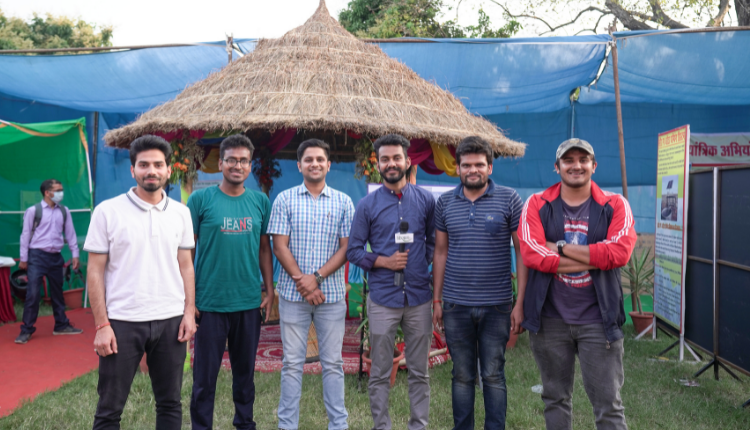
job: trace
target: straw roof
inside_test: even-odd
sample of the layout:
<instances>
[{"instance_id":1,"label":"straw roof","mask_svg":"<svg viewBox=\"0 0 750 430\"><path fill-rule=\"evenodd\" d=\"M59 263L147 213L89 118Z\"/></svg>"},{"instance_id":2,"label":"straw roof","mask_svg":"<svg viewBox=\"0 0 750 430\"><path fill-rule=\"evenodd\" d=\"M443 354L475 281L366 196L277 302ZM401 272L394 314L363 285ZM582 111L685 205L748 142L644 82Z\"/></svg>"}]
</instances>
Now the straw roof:
<instances>
[{"instance_id":1,"label":"straw roof","mask_svg":"<svg viewBox=\"0 0 750 430\"><path fill-rule=\"evenodd\" d=\"M339 133L350 130L356 133L376 137L389 133L398 133L410 138L425 138L436 144L456 145L465 137L478 134L492 144L497 156L523 156L526 145L508 139L488 120L470 113L456 97L435 85L424 80L404 64L387 56L378 46L364 42L354 37L329 15L325 2L321 0L318 10L305 24L292 30L279 39L260 40L254 51L187 88L174 99L147 112L131 124L107 133L105 140L109 146L127 147L133 139L145 134L178 130L204 130L208 133L226 131L276 130L286 128Z\"/></svg>"}]
</instances>

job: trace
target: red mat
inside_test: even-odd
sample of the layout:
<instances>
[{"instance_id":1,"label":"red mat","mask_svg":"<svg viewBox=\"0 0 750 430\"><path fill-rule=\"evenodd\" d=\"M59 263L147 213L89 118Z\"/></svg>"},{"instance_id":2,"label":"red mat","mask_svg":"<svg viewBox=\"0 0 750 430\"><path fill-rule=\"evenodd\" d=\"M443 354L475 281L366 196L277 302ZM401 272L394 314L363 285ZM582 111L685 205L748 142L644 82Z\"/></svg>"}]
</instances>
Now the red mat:
<instances>
[{"instance_id":1,"label":"red mat","mask_svg":"<svg viewBox=\"0 0 750 430\"><path fill-rule=\"evenodd\" d=\"M8 415L19 405L22 399L32 399L46 390L55 390L65 383L98 367L98 358L93 349L95 330L94 320L90 309L78 309L66 312L69 319L76 327L85 330L82 335L53 336L54 320L53 316L40 317L35 325L37 329L28 344L20 345L14 343L15 338L19 335L21 323L7 324L0 327L0 379L2 387L0 391L0 417Z\"/></svg>"},{"instance_id":2,"label":"red mat","mask_svg":"<svg viewBox=\"0 0 750 430\"><path fill-rule=\"evenodd\" d=\"M279 325L262 326L256 361L255 371L264 372L281 372L283 352ZM361 320L347 319L342 351L344 362L343 366L345 374L357 374L359 367L359 349L360 333L355 332ZM304 364L304 374L322 374L322 368L319 362ZM430 358L430 367L444 363L450 359L448 353ZM231 369L228 352L225 352L222 362L222 368ZM191 340L190 350L192 359L194 344ZM434 341L432 350L437 349ZM368 366L364 364L363 370L367 370Z\"/></svg>"}]
</instances>

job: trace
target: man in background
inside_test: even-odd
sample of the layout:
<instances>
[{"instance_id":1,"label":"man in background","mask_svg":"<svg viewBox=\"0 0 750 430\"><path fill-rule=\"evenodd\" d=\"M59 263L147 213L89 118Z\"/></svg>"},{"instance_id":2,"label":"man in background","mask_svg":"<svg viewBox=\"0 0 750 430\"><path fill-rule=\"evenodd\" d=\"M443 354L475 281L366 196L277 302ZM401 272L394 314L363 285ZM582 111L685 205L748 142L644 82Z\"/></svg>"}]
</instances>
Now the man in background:
<instances>
[{"instance_id":1,"label":"man in background","mask_svg":"<svg viewBox=\"0 0 750 430\"><path fill-rule=\"evenodd\" d=\"M49 179L42 182L40 189L44 200L27 209L24 214L22 234L20 240L20 259L19 268L27 271L28 279L21 331L14 343L27 344L36 329L34 325L37 320L41 297L40 288L46 275L48 281L47 291L51 298L55 323L52 335L69 335L82 334L82 330L72 326L65 313L65 305L62 288L64 260L60 253L65 241L72 255L72 269L77 270L79 266L79 252L76 233L70 211L59 203L63 200L64 190L62 184L57 179Z\"/></svg>"},{"instance_id":2,"label":"man in background","mask_svg":"<svg viewBox=\"0 0 750 430\"><path fill-rule=\"evenodd\" d=\"M224 139L220 146L219 168L224 176L221 184L195 191L188 200L197 247L195 257L196 277L196 314L199 327L196 333L193 368L193 388L190 407L193 430L212 429L217 377L227 344L232 372L235 413L233 424L239 429L256 429L253 414L255 396L254 371L261 326L261 309L265 309L267 322L274 298L272 251L267 230L271 209L270 201L265 194L245 188L244 183L250 174L254 147L248 137L237 133ZM261 301L262 285L260 275L267 294Z\"/></svg>"},{"instance_id":3,"label":"man in background","mask_svg":"<svg viewBox=\"0 0 750 430\"><path fill-rule=\"evenodd\" d=\"M301 143L297 150L298 168L303 177L303 184L280 193L274 202L268 232L273 235L273 251L284 270L280 272L278 284L281 333L283 348L283 367L281 373L281 393L278 410L279 429L297 430L299 421L299 405L302 389L303 367L306 359L308 332L312 321L316 330L320 360L322 367L323 399L328 417L330 430L346 429L348 415L344 402L345 387L342 351L347 306L345 272L342 268L346 261L346 250L355 208L349 196L328 186L325 180L331 165L329 144L317 139L310 139Z\"/></svg>"}]
</instances>

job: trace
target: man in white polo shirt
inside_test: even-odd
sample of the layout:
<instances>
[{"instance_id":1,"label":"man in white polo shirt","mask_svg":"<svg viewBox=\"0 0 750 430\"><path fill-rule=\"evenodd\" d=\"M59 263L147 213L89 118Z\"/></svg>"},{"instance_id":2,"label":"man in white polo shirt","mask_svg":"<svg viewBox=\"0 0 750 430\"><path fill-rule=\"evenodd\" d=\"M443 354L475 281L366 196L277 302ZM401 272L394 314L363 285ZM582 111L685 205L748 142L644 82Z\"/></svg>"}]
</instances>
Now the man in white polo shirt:
<instances>
[{"instance_id":1,"label":"man in white polo shirt","mask_svg":"<svg viewBox=\"0 0 750 430\"><path fill-rule=\"evenodd\" d=\"M133 141L130 148L131 172L138 185L125 194L103 202L94 209L84 248L89 253L88 272L88 288L97 331L94 346L99 358L98 402L93 429L119 429L121 417L138 364L145 351L153 388L157 415L156 429L180 429L182 424L181 390L186 349L184 344L195 333L194 272L190 250L194 248L192 221L187 207L167 197L163 187L170 176L171 145L163 139L155 136L143 136Z\"/></svg>"}]
</instances>

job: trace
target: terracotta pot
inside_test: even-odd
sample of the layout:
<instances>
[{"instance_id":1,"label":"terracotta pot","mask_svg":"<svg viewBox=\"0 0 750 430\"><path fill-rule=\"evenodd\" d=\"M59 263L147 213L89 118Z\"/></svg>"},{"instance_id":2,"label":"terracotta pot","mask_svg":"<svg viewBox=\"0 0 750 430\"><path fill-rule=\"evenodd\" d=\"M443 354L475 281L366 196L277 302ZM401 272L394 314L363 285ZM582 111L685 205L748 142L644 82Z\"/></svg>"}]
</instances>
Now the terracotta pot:
<instances>
[{"instance_id":1,"label":"terracotta pot","mask_svg":"<svg viewBox=\"0 0 750 430\"><path fill-rule=\"evenodd\" d=\"M395 384L396 377L400 361L404 358L404 354L396 349L394 349L394 354L392 371L390 377L390 385L392 388ZM367 373L370 374L370 369L373 361L369 358L370 352L369 350L365 350L362 355L363 361L368 364L368 369Z\"/></svg>"},{"instance_id":2,"label":"terracotta pot","mask_svg":"<svg viewBox=\"0 0 750 430\"><path fill-rule=\"evenodd\" d=\"M642 314L640 314L636 311L630 311L629 314L633 322L635 329L636 335L642 333L653 321L653 312L645 312ZM650 335L653 331L653 327L645 334Z\"/></svg>"},{"instance_id":3,"label":"terracotta pot","mask_svg":"<svg viewBox=\"0 0 750 430\"><path fill-rule=\"evenodd\" d=\"M515 347L517 340L519 336L518 334L511 333L508 341L506 345L506 349L511 349Z\"/></svg>"},{"instance_id":4,"label":"terracotta pot","mask_svg":"<svg viewBox=\"0 0 750 430\"><path fill-rule=\"evenodd\" d=\"M66 307L73 309L77 309L82 307L82 300L83 296L84 288L79 288L63 291L64 299Z\"/></svg>"}]
</instances>

